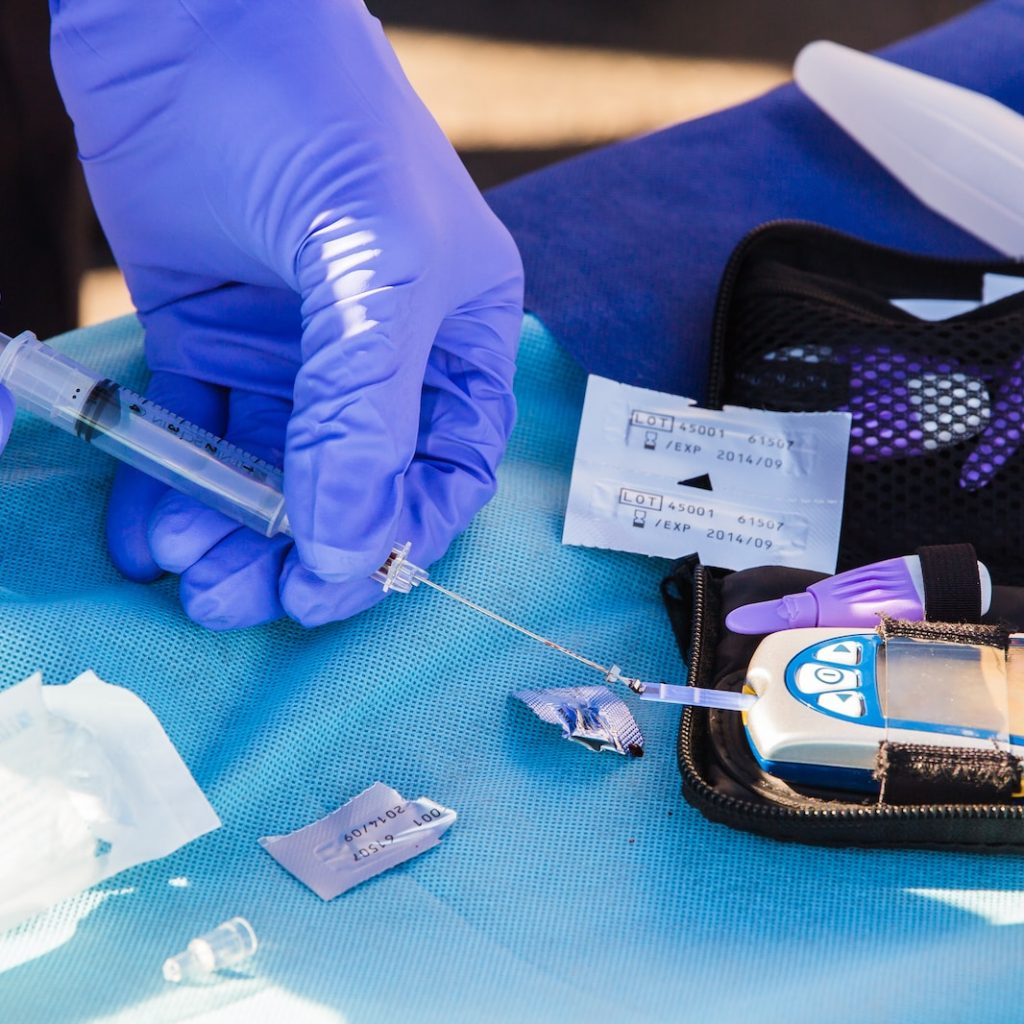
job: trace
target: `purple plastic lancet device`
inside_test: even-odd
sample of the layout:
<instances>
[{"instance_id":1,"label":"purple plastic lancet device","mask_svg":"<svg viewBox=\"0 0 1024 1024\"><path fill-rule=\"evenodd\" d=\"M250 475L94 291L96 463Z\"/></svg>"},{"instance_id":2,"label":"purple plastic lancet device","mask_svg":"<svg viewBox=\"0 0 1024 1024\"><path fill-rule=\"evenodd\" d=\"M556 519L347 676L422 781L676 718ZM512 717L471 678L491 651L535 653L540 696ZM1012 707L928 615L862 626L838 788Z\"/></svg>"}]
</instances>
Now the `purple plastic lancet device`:
<instances>
[{"instance_id":1,"label":"purple plastic lancet device","mask_svg":"<svg viewBox=\"0 0 1024 1024\"><path fill-rule=\"evenodd\" d=\"M758 635L792 628L837 626L875 628L881 614L913 621L923 620L925 616L924 587L920 559L915 555L894 558L874 563L833 576L812 585L803 592L784 596L780 599L743 605L726 616L726 627L736 633ZM987 612L991 603L992 585L988 569L978 561L982 615Z\"/></svg>"}]
</instances>

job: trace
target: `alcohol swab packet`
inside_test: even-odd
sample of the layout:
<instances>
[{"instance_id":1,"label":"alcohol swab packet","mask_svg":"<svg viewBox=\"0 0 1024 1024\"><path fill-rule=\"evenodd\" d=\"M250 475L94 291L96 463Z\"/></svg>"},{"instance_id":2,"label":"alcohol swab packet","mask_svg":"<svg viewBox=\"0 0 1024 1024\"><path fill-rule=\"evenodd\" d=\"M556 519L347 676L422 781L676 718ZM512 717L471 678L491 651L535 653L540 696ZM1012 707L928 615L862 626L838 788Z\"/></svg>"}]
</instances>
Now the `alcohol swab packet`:
<instances>
[{"instance_id":1,"label":"alcohol swab packet","mask_svg":"<svg viewBox=\"0 0 1024 1024\"><path fill-rule=\"evenodd\" d=\"M625 703L606 686L590 686L571 688L517 691L512 695L521 701L545 722L561 726L564 738L582 744L595 751L610 750L622 755L640 757L644 750L644 736Z\"/></svg>"},{"instance_id":2,"label":"alcohol swab packet","mask_svg":"<svg viewBox=\"0 0 1024 1024\"><path fill-rule=\"evenodd\" d=\"M0 871L0 933L130 867L167 856L190 841L220 826L220 821L151 709L134 692L106 682L88 670L66 685L44 686L40 672L0 692Z\"/></svg>"},{"instance_id":3,"label":"alcohol swab packet","mask_svg":"<svg viewBox=\"0 0 1024 1024\"><path fill-rule=\"evenodd\" d=\"M283 867L324 900L330 900L359 884L438 845L444 832L457 820L457 813L426 797L407 801L397 790L377 782L323 818L286 835L260 837L259 844Z\"/></svg>"}]
</instances>

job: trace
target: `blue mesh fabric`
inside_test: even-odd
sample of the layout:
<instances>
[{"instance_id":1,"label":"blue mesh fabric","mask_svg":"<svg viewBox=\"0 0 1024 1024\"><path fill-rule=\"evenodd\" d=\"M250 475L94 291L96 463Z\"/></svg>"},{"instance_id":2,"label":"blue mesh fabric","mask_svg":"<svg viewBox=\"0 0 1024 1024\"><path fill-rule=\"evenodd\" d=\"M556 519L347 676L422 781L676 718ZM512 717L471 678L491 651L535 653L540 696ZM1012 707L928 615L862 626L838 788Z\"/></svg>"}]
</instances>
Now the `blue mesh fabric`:
<instances>
[{"instance_id":1,"label":"blue mesh fabric","mask_svg":"<svg viewBox=\"0 0 1024 1024\"><path fill-rule=\"evenodd\" d=\"M352 621L309 631L287 623L222 636L191 625L178 607L173 578L146 587L123 582L105 559L100 521L113 467L106 457L44 425L22 418L0 463L0 648L5 686L38 667L51 682L66 681L86 667L139 693L152 706L224 821L224 827L159 862L132 869L0 943L0 963L49 945L53 951L0 974L0 1020L12 1024L179 1021L379 1024L410 1021L760 1021L813 1022L1014 1020L1022 995L1017 924L1024 922L1020 856L817 850L782 844L712 826L681 802L674 756L675 709L629 702L648 742L642 761L590 753L563 740L509 695L514 689L593 684L593 674L420 588ZM681 669L656 591L664 563L635 556L560 547L559 536L583 386L582 375L535 321L527 321L517 384L522 414L502 471L500 494L434 570L436 579L599 659L617 660L630 672L678 681ZM326 904L285 873L255 842L316 820L379 778L411 797L427 794L461 815L440 847ZM175 988L162 981L160 963L195 936L236 913L249 917L263 943L248 972L205 987ZM61 347L130 385L142 383L141 337L134 320L123 320L61 339Z\"/></svg>"}]
</instances>

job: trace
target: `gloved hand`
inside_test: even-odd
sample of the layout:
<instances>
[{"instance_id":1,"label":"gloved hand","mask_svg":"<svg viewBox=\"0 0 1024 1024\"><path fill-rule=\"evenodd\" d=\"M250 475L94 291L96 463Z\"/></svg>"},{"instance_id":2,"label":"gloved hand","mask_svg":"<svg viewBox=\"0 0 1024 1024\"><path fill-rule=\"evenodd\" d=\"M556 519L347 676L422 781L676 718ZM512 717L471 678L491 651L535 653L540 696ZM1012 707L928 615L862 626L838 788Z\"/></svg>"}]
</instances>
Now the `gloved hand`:
<instances>
[{"instance_id":1,"label":"gloved hand","mask_svg":"<svg viewBox=\"0 0 1024 1024\"><path fill-rule=\"evenodd\" d=\"M437 558L490 495L514 414L511 384L521 311L522 271L514 243L486 206L449 144L411 89L378 23L357 0L147 0L51 0L53 68L70 114L93 199L145 327L152 399L284 468L286 504L295 537L267 540L129 470L119 473L108 514L108 543L117 566L132 579L151 579L162 569L182 573L182 600L191 617L212 628L240 627L287 614L308 625L345 617L372 603L381 588L367 579L397 540L412 540L412 558L425 565Z\"/></svg>"}]
</instances>

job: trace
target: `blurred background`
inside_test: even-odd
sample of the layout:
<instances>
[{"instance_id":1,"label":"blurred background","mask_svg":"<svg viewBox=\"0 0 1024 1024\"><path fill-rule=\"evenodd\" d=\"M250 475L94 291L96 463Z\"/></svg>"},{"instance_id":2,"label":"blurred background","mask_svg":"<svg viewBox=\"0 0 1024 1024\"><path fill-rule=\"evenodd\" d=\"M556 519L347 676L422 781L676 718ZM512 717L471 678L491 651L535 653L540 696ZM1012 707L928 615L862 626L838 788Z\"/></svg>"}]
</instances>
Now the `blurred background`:
<instances>
[{"instance_id":1,"label":"blurred background","mask_svg":"<svg viewBox=\"0 0 1024 1024\"><path fill-rule=\"evenodd\" d=\"M489 0L447 0L441 5L424 5L421 0L368 0L368 6L383 22L410 79L451 140L482 189L599 145L647 132L751 98L786 80L796 52L811 39L828 38L863 49L871 49L936 23L972 6L967 0L667 0L557 0L513 5ZM0 313L0 332L33 329L41 338L130 311L130 301L91 209L75 156L74 140L48 65L48 6L40 0L2 0L0 7Z\"/></svg>"}]
</instances>

